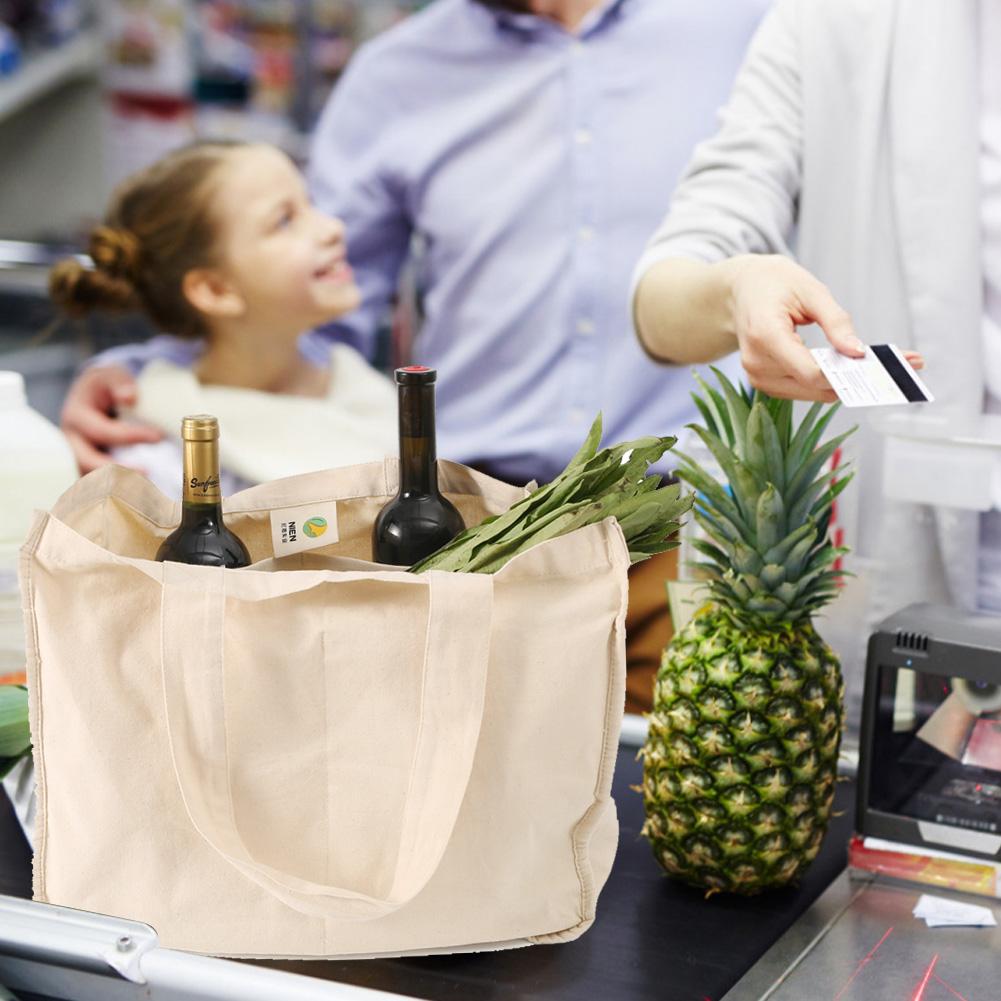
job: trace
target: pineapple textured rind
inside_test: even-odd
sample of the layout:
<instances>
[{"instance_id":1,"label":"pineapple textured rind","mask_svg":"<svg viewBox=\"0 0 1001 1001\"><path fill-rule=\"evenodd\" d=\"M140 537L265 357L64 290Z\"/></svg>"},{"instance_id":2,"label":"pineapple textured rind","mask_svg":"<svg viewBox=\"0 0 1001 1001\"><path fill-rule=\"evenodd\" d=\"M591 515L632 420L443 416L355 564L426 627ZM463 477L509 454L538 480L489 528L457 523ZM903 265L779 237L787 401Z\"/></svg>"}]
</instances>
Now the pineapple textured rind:
<instances>
[{"instance_id":1,"label":"pineapple textured rind","mask_svg":"<svg viewBox=\"0 0 1001 1001\"><path fill-rule=\"evenodd\" d=\"M643 795L647 820L643 829L661 866L671 875L703 888L749 894L796 880L817 855L831 813L843 721L843 681L837 656L809 624L757 632L737 627L727 613L710 604L696 615L665 650L657 679L647 741L643 751Z\"/></svg>"}]
</instances>

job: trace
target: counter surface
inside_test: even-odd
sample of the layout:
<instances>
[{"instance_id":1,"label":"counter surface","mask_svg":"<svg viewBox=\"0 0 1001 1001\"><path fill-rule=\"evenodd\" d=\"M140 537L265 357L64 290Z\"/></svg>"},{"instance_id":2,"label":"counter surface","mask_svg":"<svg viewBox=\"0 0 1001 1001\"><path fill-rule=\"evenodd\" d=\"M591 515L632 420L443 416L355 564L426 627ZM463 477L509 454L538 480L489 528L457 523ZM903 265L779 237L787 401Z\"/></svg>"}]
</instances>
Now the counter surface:
<instances>
[{"instance_id":1,"label":"counter surface","mask_svg":"<svg viewBox=\"0 0 1001 1001\"><path fill-rule=\"evenodd\" d=\"M718 1001L787 929L844 868L853 815L854 783L838 783L832 822L820 854L799 887L748 899L718 895L706 900L700 892L663 877L646 841L638 835L643 819L641 796L629 788L641 782L641 767L632 748L621 748L613 787L620 818L620 846L612 873L599 899L597 920L591 930L575 942L559 946L526 948L497 953L371 961L279 961L260 965L436 1001L509 1001L532 998L561 1001L595 998L609 1001ZM0 893L30 897L30 853L5 795L0 792Z\"/></svg>"}]
</instances>

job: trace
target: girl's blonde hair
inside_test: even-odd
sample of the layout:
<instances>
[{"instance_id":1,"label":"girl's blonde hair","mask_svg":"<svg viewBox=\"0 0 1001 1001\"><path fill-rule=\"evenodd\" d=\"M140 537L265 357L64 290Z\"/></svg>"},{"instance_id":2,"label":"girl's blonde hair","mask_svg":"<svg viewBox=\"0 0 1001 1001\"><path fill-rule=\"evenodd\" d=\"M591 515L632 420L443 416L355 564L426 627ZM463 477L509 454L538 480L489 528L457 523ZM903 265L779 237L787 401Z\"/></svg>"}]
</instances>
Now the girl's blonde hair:
<instances>
[{"instance_id":1,"label":"girl's blonde hair","mask_svg":"<svg viewBox=\"0 0 1001 1001\"><path fill-rule=\"evenodd\" d=\"M215 172L232 151L246 144L223 141L206 141L184 146L129 179L115 192L103 224L92 230L88 251L94 267L89 268L72 259L59 262L51 269L49 285L52 301L66 314L79 317L97 309L118 312L143 310L159 329L181 337L198 338L208 333L202 316L183 294L182 282L187 271L216 264L218 227L211 211Z\"/></svg>"}]
</instances>

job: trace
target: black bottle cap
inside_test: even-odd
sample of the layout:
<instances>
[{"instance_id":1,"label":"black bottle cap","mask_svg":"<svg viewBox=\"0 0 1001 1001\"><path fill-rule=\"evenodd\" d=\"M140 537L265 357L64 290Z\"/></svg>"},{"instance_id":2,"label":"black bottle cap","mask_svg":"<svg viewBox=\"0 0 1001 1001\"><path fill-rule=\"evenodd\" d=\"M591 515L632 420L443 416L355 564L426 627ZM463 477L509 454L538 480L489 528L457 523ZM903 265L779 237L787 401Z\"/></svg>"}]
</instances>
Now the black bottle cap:
<instances>
[{"instance_id":1,"label":"black bottle cap","mask_svg":"<svg viewBox=\"0 0 1001 1001\"><path fill-rule=\"evenodd\" d=\"M436 381L436 369L414 365L395 369L396 384L409 386L420 385L433 385Z\"/></svg>"}]
</instances>

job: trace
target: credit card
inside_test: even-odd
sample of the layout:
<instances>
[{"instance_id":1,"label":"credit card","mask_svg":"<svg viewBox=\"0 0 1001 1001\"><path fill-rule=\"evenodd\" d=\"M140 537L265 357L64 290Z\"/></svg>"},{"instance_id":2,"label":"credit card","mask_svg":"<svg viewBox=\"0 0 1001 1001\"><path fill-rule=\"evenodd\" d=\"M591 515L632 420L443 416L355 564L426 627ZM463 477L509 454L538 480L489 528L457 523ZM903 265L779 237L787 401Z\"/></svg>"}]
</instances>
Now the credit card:
<instances>
[{"instance_id":1,"label":"credit card","mask_svg":"<svg viewBox=\"0 0 1001 1001\"><path fill-rule=\"evenodd\" d=\"M861 358L848 357L831 348L810 349L813 355L841 402L847 407L883 406L934 401L933 396L897 347L885 345L867 345L865 356Z\"/></svg>"}]
</instances>

